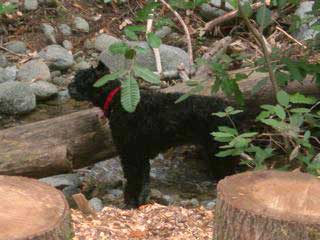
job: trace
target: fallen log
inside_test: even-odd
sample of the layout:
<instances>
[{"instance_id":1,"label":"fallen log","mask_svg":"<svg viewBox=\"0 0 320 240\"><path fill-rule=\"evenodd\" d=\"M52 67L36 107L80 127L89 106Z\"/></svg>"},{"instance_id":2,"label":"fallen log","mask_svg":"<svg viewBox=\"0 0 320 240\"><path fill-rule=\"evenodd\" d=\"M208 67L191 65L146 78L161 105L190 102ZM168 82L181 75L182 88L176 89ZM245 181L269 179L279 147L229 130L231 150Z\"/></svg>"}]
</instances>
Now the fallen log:
<instances>
[{"instance_id":1,"label":"fallen log","mask_svg":"<svg viewBox=\"0 0 320 240\"><path fill-rule=\"evenodd\" d=\"M222 240L229 240L233 239L242 240L313 240L320 239L320 183L317 178L308 174L297 172L263 171L257 172L248 172L228 177L218 183L218 196L215 214L215 239Z\"/></svg>"},{"instance_id":2,"label":"fallen log","mask_svg":"<svg viewBox=\"0 0 320 240\"><path fill-rule=\"evenodd\" d=\"M55 118L15 127L0 131L0 174L5 175L19 175L37 177L43 177L71 171L74 168L80 168L105 159L114 156L116 152L112 142L111 133L107 123L101 120L98 115L100 110L94 107L93 109L85 110Z\"/></svg>"},{"instance_id":3,"label":"fallen log","mask_svg":"<svg viewBox=\"0 0 320 240\"><path fill-rule=\"evenodd\" d=\"M62 193L49 185L42 183L36 180L23 177L0 176L0 233L0 239L13 240L13 239L44 240L68 240L72 238L73 234L69 208L67 203Z\"/></svg>"},{"instance_id":4,"label":"fallen log","mask_svg":"<svg viewBox=\"0 0 320 240\"><path fill-rule=\"evenodd\" d=\"M268 78L268 74L264 73L255 72L246 79L239 82L239 86L244 95L245 101L247 106L251 108L251 107L256 108L261 104L269 103L270 105L273 101L273 90L270 81L267 82L258 93L252 95L252 88L260 81L265 78ZM310 95L318 97L320 96L320 92L317 85L316 86L316 82L309 77L307 77L303 82L299 82L295 81L291 82L285 87L283 89L290 93L294 93L298 92L302 94ZM182 82L162 90L162 91L167 93L174 92L178 92L185 93L189 92L191 88L186 83ZM211 96L211 87L214 83L214 79L202 78L200 80L205 80L206 80L204 89L199 94L206 96ZM218 98L227 99L221 91L216 94ZM229 74L234 74L242 71L234 71ZM250 70L243 69L242 72L250 72ZM197 76L195 76L195 80L199 80Z\"/></svg>"}]
</instances>

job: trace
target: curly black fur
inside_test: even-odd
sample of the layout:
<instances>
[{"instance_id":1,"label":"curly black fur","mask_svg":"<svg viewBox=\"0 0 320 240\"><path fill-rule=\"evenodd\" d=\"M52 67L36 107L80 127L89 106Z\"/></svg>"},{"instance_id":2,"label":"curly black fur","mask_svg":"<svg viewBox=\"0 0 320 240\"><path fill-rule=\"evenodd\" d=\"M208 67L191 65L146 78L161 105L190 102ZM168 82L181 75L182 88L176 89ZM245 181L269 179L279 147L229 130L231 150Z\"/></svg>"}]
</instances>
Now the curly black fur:
<instances>
[{"instance_id":1,"label":"curly black fur","mask_svg":"<svg viewBox=\"0 0 320 240\"><path fill-rule=\"evenodd\" d=\"M218 144L209 133L215 130L218 125L229 125L227 120L212 116L212 112L222 111L226 107L224 102L220 99L212 97L198 96L191 96L186 100L177 104L173 103L182 95L179 93L174 93L166 94L153 91L141 90L141 100L134 113L128 113L122 107L120 101L120 92L115 96L110 105L110 112L107 114L112 132L113 139L120 156L125 178L127 179L127 184L125 190L125 202L128 207L136 207L146 202L149 191L149 176L150 168L149 159L154 157L159 153L173 146L188 144L202 145L206 151L209 161L214 173L215 177L220 178L233 173L234 167L234 162L229 159L213 159L214 153L218 149ZM105 99L111 90L120 85L119 80L111 81L101 89L97 89L92 86L94 82L109 72L101 62L98 67L80 71L76 74L74 82L69 86L70 96L77 100L87 100L92 102L97 106L102 108Z\"/></svg>"}]
</instances>

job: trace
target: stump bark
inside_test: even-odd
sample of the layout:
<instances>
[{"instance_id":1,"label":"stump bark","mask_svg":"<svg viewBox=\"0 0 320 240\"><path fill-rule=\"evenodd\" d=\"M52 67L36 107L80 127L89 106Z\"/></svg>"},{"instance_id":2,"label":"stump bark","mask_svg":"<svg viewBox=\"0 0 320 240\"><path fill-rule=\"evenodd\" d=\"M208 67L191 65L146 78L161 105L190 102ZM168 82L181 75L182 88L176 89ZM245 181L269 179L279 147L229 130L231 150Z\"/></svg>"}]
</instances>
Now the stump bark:
<instances>
[{"instance_id":1,"label":"stump bark","mask_svg":"<svg viewBox=\"0 0 320 240\"><path fill-rule=\"evenodd\" d=\"M257 172L248 172L228 177L218 183L218 197L215 216L215 230L214 239L219 240L320 240L320 183L318 179L311 175L298 172L261 171Z\"/></svg>"},{"instance_id":2,"label":"stump bark","mask_svg":"<svg viewBox=\"0 0 320 240\"><path fill-rule=\"evenodd\" d=\"M73 235L70 214L68 205L62 193L49 185L42 183L36 180L23 177L4 176L0 176L0 239L11 240L70 240Z\"/></svg>"}]
</instances>

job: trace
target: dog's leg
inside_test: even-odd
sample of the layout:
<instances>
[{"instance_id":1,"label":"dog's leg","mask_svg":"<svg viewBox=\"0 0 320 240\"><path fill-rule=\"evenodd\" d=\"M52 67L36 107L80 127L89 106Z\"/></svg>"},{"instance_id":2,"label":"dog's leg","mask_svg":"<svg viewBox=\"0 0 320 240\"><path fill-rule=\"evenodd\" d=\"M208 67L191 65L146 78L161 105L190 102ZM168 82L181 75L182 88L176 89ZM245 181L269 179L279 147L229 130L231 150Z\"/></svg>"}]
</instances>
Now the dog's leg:
<instances>
[{"instance_id":1,"label":"dog's leg","mask_svg":"<svg viewBox=\"0 0 320 240\"><path fill-rule=\"evenodd\" d=\"M121 158L121 162L123 169L125 179L126 177L127 183L125 188L124 197L125 203L127 208L135 208L146 203L149 195L149 187L150 177L149 179L150 171L150 166L149 159L145 156L142 155L139 149L136 149L135 151L128 153L121 152L120 156Z\"/></svg>"}]
</instances>

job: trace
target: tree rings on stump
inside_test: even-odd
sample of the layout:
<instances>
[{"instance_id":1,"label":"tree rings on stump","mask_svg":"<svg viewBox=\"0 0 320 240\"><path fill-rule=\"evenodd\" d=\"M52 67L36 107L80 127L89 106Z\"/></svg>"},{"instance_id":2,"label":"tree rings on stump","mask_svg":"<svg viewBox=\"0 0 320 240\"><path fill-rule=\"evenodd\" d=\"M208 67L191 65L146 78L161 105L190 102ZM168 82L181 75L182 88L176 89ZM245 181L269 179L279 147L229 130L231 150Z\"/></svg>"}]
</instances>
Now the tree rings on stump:
<instances>
[{"instance_id":1,"label":"tree rings on stump","mask_svg":"<svg viewBox=\"0 0 320 240\"><path fill-rule=\"evenodd\" d=\"M320 181L315 177L305 173L297 172L263 171L248 172L228 177L218 183L218 197L215 216L215 220L216 226L214 235L216 240L320 240Z\"/></svg>"},{"instance_id":2,"label":"tree rings on stump","mask_svg":"<svg viewBox=\"0 0 320 240\"><path fill-rule=\"evenodd\" d=\"M4 176L0 176L0 239L11 240L22 240L26 239L31 240L68 240L73 237L69 207L62 193L54 188L46 184L33 179L22 177Z\"/></svg>"}]
</instances>

